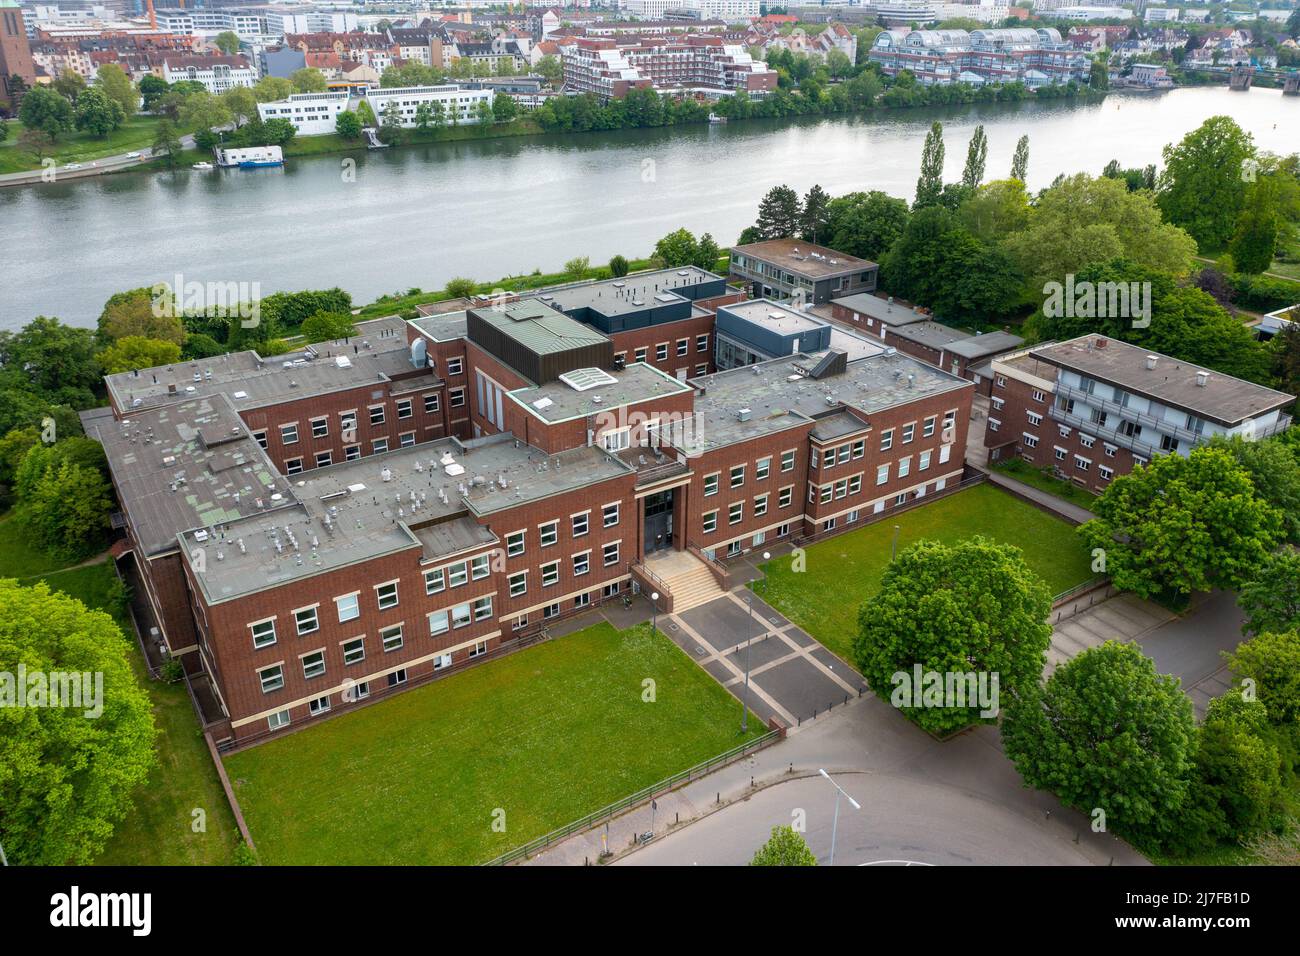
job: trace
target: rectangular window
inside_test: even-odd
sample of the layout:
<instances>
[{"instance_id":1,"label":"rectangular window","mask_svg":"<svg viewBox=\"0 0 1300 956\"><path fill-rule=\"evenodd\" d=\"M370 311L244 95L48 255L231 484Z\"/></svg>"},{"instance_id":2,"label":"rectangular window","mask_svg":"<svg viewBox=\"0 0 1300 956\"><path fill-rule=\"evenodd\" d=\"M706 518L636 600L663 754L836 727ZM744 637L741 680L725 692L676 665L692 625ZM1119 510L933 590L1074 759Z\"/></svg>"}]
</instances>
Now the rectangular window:
<instances>
[{"instance_id":1,"label":"rectangular window","mask_svg":"<svg viewBox=\"0 0 1300 956\"><path fill-rule=\"evenodd\" d=\"M696 351L700 353L704 353L708 351L709 341L709 334L701 334L696 337Z\"/></svg>"},{"instance_id":2,"label":"rectangular window","mask_svg":"<svg viewBox=\"0 0 1300 956\"><path fill-rule=\"evenodd\" d=\"M904 425L902 431L902 443L904 444L911 443L914 438L915 423L909 423Z\"/></svg>"},{"instance_id":3,"label":"rectangular window","mask_svg":"<svg viewBox=\"0 0 1300 956\"><path fill-rule=\"evenodd\" d=\"M886 451L892 448L894 429L889 429L883 432L882 431L880 450L882 451Z\"/></svg>"},{"instance_id":4,"label":"rectangular window","mask_svg":"<svg viewBox=\"0 0 1300 956\"><path fill-rule=\"evenodd\" d=\"M424 573L426 588L426 594L431 595L442 591L445 587L445 574L444 569L439 569L431 570Z\"/></svg>"},{"instance_id":5,"label":"rectangular window","mask_svg":"<svg viewBox=\"0 0 1300 956\"><path fill-rule=\"evenodd\" d=\"M848 490L848 479L840 479L834 483L835 499L841 499L847 496Z\"/></svg>"},{"instance_id":6,"label":"rectangular window","mask_svg":"<svg viewBox=\"0 0 1300 956\"><path fill-rule=\"evenodd\" d=\"M771 456L759 459L756 463L755 480L761 480L766 479L770 473Z\"/></svg>"},{"instance_id":7,"label":"rectangular window","mask_svg":"<svg viewBox=\"0 0 1300 956\"><path fill-rule=\"evenodd\" d=\"M302 656L301 659L303 669L304 677L308 679L316 678L325 674L325 661L323 651L317 651Z\"/></svg>"},{"instance_id":8,"label":"rectangular window","mask_svg":"<svg viewBox=\"0 0 1300 956\"><path fill-rule=\"evenodd\" d=\"M324 451L315 453L315 463L316 467L326 467L332 464L332 453L329 451Z\"/></svg>"},{"instance_id":9,"label":"rectangular window","mask_svg":"<svg viewBox=\"0 0 1300 956\"><path fill-rule=\"evenodd\" d=\"M932 450L927 450L920 453L918 465L918 471L925 471L930 467L932 455Z\"/></svg>"},{"instance_id":10,"label":"rectangular window","mask_svg":"<svg viewBox=\"0 0 1300 956\"><path fill-rule=\"evenodd\" d=\"M862 478L861 474L858 474L849 479L849 494L855 494L860 492L862 484Z\"/></svg>"},{"instance_id":11,"label":"rectangular window","mask_svg":"<svg viewBox=\"0 0 1300 956\"><path fill-rule=\"evenodd\" d=\"M589 530L589 518L590 512L585 512L571 517L571 531L574 538L585 536Z\"/></svg>"},{"instance_id":12,"label":"rectangular window","mask_svg":"<svg viewBox=\"0 0 1300 956\"><path fill-rule=\"evenodd\" d=\"M397 415L398 419L406 419L412 417L413 412L411 399L401 399L396 402Z\"/></svg>"},{"instance_id":13,"label":"rectangular window","mask_svg":"<svg viewBox=\"0 0 1300 956\"><path fill-rule=\"evenodd\" d=\"M795 467L795 450L787 450L782 453L781 460L781 469L782 473L792 471Z\"/></svg>"},{"instance_id":14,"label":"rectangular window","mask_svg":"<svg viewBox=\"0 0 1300 956\"><path fill-rule=\"evenodd\" d=\"M283 669L281 665L277 664L258 671L261 689L266 694L283 688L284 684Z\"/></svg>"},{"instance_id":15,"label":"rectangular window","mask_svg":"<svg viewBox=\"0 0 1300 956\"><path fill-rule=\"evenodd\" d=\"M286 475L295 475L303 472L303 460L301 457L286 459Z\"/></svg>"},{"instance_id":16,"label":"rectangular window","mask_svg":"<svg viewBox=\"0 0 1300 956\"><path fill-rule=\"evenodd\" d=\"M328 417L311 418L312 434L314 438L323 438L328 437L329 430L328 427Z\"/></svg>"},{"instance_id":17,"label":"rectangular window","mask_svg":"<svg viewBox=\"0 0 1300 956\"><path fill-rule=\"evenodd\" d=\"M302 609L295 611L295 620L298 637L317 631L319 627L317 616L317 606Z\"/></svg>"},{"instance_id":18,"label":"rectangular window","mask_svg":"<svg viewBox=\"0 0 1300 956\"><path fill-rule=\"evenodd\" d=\"M708 368L707 364L702 363L695 366L695 370L696 374L701 376L707 374Z\"/></svg>"},{"instance_id":19,"label":"rectangular window","mask_svg":"<svg viewBox=\"0 0 1300 956\"><path fill-rule=\"evenodd\" d=\"M740 523L743 519L743 502L736 502L729 505L729 524L734 525Z\"/></svg>"},{"instance_id":20,"label":"rectangular window","mask_svg":"<svg viewBox=\"0 0 1300 956\"><path fill-rule=\"evenodd\" d=\"M704 533L711 533L716 530L718 513L717 509L703 514L703 520L702 529Z\"/></svg>"},{"instance_id":21,"label":"rectangular window","mask_svg":"<svg viewBox=\"0 0 1300 956\"><path fill-rule=\"evenodd\" d=\"M507 534L506 538L507 546L507 557L515 557L523 554L525 550L525 531L521 530Z\"/></svg>"},{"instance_id":22,"label":"rectangular window","mask_svg":"<svg viewBox=\"0 0 1300 956\"><path fill-rule=\"evenodd\" d=\"M339 412L341 430L345 441L350 440L355 434L357 423L357 414L355 410Z\"/></svg>"},{"instance_id":23,"label":"rectangular window","mask_svg":"<svg viewBox=\"0 0 1300 956\"><path fill-rule=\"evenodd\" d=\"M345 665L351 665L362 662L365 658L364 637L358 637L342 643L343 661Z\"/></svg>"},{"instance_id":24,"label":"rectangular window","mask_svg":"<svg viewBox=\"0 0 1300 956\"><path fill-rule=\"evenodd\" d=\"M387 683L390 688L402 685L407 682L407 672L405 668L402 668L387 675Z\"/></svg>"},{"instance_id":25,"label":"rectangular window","mask_svg":"<svg viewBox=\"0 0 1300 956\"><path fill-rule=\"evenodd\" d=\"M768 498L767 494L755 496L754 503L754 516L759 517L764 516L767 512Z\"/></svg>"},{"instance_id":26,"label":"rectangular window","mask_svg":"<svg viewBox=\"0 0 1300 956\"><path fill-rule=\"evenodd\" d=\"M1035 388L1031 393L1032 400L1040 403L1045 401L1045 393Z\"/></svg>"},{"instance_id":27,"label":"rectangular window","mask_svg":"<svg viewBox=\"0 0 1300 956\"><path fill-rule=\"evenodd\" d=\"M647 350L644 346L635 350L635 362L642 363L646 362L647 356Z\"/></svg>"},{"instance_id":28,"label":"rectangular window","mask_svg":"<svg viewBox=\"0 0 1300 956\"><path fill-rule=\"evenodd\" d=\"M1110 480L1114 474L1114 470L1106 466L1099 466L1099 475L1104 480Z\"/></svg>"},{"instance_id":29,"label":"rectangular window","mask_svg":"<svg viewBox=\"0 0 1300 956\"><path fill-rule=\"evenodd\" d=\"M620 506L618 502L608 504L602 507L603 527L607 528L615 526L619 523Z\"/></svg>"},{"instance_id":30,"label":"rectangular window","mask_svg":"<svg viewBox=\"0 0 1300 956\"><path fill-rule=\"evenodd\" d=\"M487 619L492 616L493 600L491 595L487 595L476 599L473 603L473 619L476 621Z\"/></svg>"},{"instance_id":31,"label":"rectangular window","mask_svg":"<svg viewBox=\"0 0 1300 956\"><path fill-rule=\"evenodd\" d=\"M1035 448L1038 444L1038 438L1035 436L1028 433L1022 433L1022 440L1024 445L1029 448Z\"/></svg>"},{"instance_id":32,"label":"rectangular window","mask_svg":"<svg viewBox=\"0 0 1300 956\"><path fill-rule=\"evenodd\" d=\"M447 567L449 584L453 587L458 587L467 583L468 579L468 571L466 562L462 561Z\"/></svg>"},{"instance_id":33,"label":"rectangular window","mask_svg":"<svg viewBox=\"0 0 1300 956\"><path fill-rule=\"evenodd\" d=\"M890 465L887 463L878 466L876 483L878 486L887 483L889 476L889 471Z\"/></svg>"},{"instance_id":34,"label":"rectangular window","mask_svg":"<svg viewBox=\"0 0 1300 956\"><path fill-rule=\"evenodd\" d=\"M446 610L431 612L428 616L429 627L431 636L436 636L445 633L448 629L448 614Z\"/></svg>"},{"instance_id":35,"label":"rectangular window","mask_svg":"<svg viewBox=\"0 0 1300 956\"><path fill-rule=\"evenodd\" d=\"M730 488L736 488L744 485L746 465L737 465L730 468Z\"/></svg>"},{"instance_id":36,"label":"rectangular window","mask_svg":"<svg viewBox=\"0 0 1300 956\"><path fill-rule=\"evenodd\" d=\"M435 393L423 395L424 407L424 412L430 414L440 412L440 406L439 395Z\"/></svg>"},{"instance_id":37,"label":"rectangular window","mask_svg":"<svg viewBox=\"0 0 1300 956\"><path fill-rule=\"evenodd\" d=\"M462 374L463 370L463 357L456 356L447 359L447 374L453 376Z\"/></svg>"},{"instance_id":38,"label":"rectangular window","mask_svg":"<svg viewBox=\"0 0 1300 956\"><path fill-rule=\"evenodd\" d=\"M553 561L540 566L542 587L548 587L557 584L559 580L559 561Z\"/></svg>"},{"instance_id":39,"label":"rectangular window","mask_svg":"<svg viewBox=\"0 0 1300 956\"><path fill-rule=\"evenodd\" d=\"M282 710L268 717L268 729L275 730L289 725L290 721L290 714L289 710Z\"/></svg>"},{"instance_id":40,"label":"rectangular window","mask_svg":"<svg viewBox=\"0 0 1300 956\"><path fill-rule=\"evenodd\" d=\"M350 461L358 460L361 456L361 449L359 445L352 445L345 447L345 460Z\"/></svg>"},{"instance_id":41,"label":"rectangular window","mask_svg":"<svg viewBox=\"0 0 1300 956\"><path fill-rule=\"evenodd\" d=\"M819 487L819 503L828 503L833 500L835 487L832 483Z\"/></svg>"},{"instance_id":42,"label":"rectangular window","mask_svg":"<svg viewBox=\"0 0 1300 956\"><path fill-rule=\"evenodd\" d=\"M1027 412L1027 418L1030 424L1034 426L1040 425L1042 421L1042 415L1032 412Z\"/></svg>"},{"instance_id":43,"label":"rectangular window","mask_svg":"<svg viewBox=\"0 0 1300 956\"><path fill-rule=\"evenodd\" d=\"M316 716L326 713L330 710L330 697L327 695L309 701L309 715Z\"/></svg>"},{"instance_id":44,"label":"rectangular window","mask_svg":"<svg viewBox=\"0 0 1300 956\"><path fill-rule=\"evenodd\" d=\"M779 489L779 494L778 503L780 508L785 508L790 506L792 502L793 485Z\"/></svg>"},{"instance_id":45,"label":"rectangular window","mask_svg":"<svg viewBox=\"0 0 1300 956\"><path fill-rule=\"evenodd\" d=\"M911 457L909 456L898 460L898 477L901 478L905 477L910 473L911 463Z\"/></svg>"},{"instance_id":46,"label":"rectangular window","mask_svg":"<svg viewBox=\"0 0 1300 956\"><path fill-rule=\"evenodd\" d=\"M715 494L719 491L720 473L713 473L704 477L704 496L710 496Z\"/></svg>"},{"instance_id":47,"label":"rectangular window","mask_svg":"<svg viewBox=\"0 0 1300 956\"><path fill-rule=\"evenodd\" d=\"M851 458L855 460L864 457L865 453L865 440L860 439L855 441L851 445Z\"/></svg>"},{"instance_id":48,"label":"rectangular window","mask_svg":"<svg viewBox=\"0 0 1300 956\"><path fill-rule=\"evenodd\" d=\"M461 628L470 624L472 620L471 606L467 603L455 606L451 610L451 618L453 628Z\"/></svg>"},{"instance_id":49,"label":"rectangular window","mask_svg":"<svg viewBox=\"0 0 1300 956\"><path fill-rule=\"evenodd\" d=\"M385 422L385 409L383 405L373 406L369 408L369 421L372 426L380 425Z\"/></svg>"},{"instance_id":50,"label":"rectangular window","mask_svg":"<svg viewBox=\"0 0 1300 956\"><path fill-rule=\"evenodd\" d=\"M415 432L405 432L399 434L399 447L412 447L416 442L416 437Z\"/></svg>"},{"instance_id":51,"label":"rectangular window","mask_svg":"<svg viewBox=\"0 0 1300 956\"><path fill-rule=\"evenodd\" d=\"M1091 462L1090 460L1077 455L1074 455L1074 464L1077 471L1086 472L1090 470Z\"/></svg>"},{"instance_id":52,"label":"rectangular window","mask_svg":"<svg viewBox=\"0 0 1300 956\"><path fill-rule=\"evenodd\" d=\"M560 612L560 608L558 603L553 603L544 607L543 614L544 619L547 619L558 616Z\"/></svg>"},{"instance_id":53,"label":"rectangular window","mask_svg":"<svg viewBox=\"0 0 1300 956\"><path fill-rule=\"evenodd\" d=\"M298 436L297 423L293 423L280 426L281 440L282 444L287 445L297 443L299 439Z\"/></svg>"},{"instance_id":54,"label":"rectangular window","mask_svg":"<svg viewBox=\"0 0 1300 956\"><path fill-rule=\"evenodd\" d=\"M572 556L573 576L580 576L588 573L590 566L590 552L586 551Z\"/></svg>"},{"instance_id":55,"label":"rectangular window","mask_svg":"<svg viewBox=\"0 0 1300 956\"><path fill-rule=\"evenodd\" d=\"M686 356L689 352L689 339L683 338L678 340L677 341L677 356Z\"/></svg>"},{"instance_id":56,"label":"rectangular window","mask_svg":"<svg viewBox=\"0 0 1300 956\"><path fill-rule=\"evenodd\" d=\"M376 587L376 592L378 607L381 611L397 606L399 602L398 593L398 582L389 582Z\"/></svg>"},{"instance_id":57,"label":"rectangular window","mask_svg":"<svg viewBox=\"0 0 1300 956\"><path fill-rule=\"evenodd\" d=\"M375 454L379 454L386 453L389 449L388 440L386 437L381 439L377 439L372 442L372 452Z\"/></svg>"},{"instance_id":58,"label":"rectangular window","mask_svg":"<svg viewBox=\"0 0 1300 956\"><path fill-rule=\"evenodd\" d=\"M358 593L335 597L339 622L341 623L358 618L360 614Z\"/></svg>"},{"instance_id":59,"label":"rectangular window","mask_svg":"<svg viewBox=\"0 0 1300 956\"><path fill-rule=\"evenodd\" d=\"M473 557L471 560L471 578L474 580L479 580L489 577L491 572L490 561L490 555L484 554Z\"/></svg>"},{"instance_id":60,"label":"rectangular window","mask_svg":"<svg viewBox=\"0 0 1300 956\"><path fill-rule=\"evenodd\" d=\"M275 620L266 620L250 625L254 647L258 649L270 646L276 643Z\"/></svg>"},{"instance_id":61,"label":"rectangular window","mask_svg":"<svg viewBox=\"0 0 1300 956\"><path fill-rule=\"evenodd\" d=\"M469 651L467 656L472 659L473 658L481 656L487 653L488 645L486 641L476 643Z\"/></svg>"},{"instance_id":62,"label":"rectangular window","mask_svg":"<svg viewBox=\"0 0 1300 956\"><path fill-rule=\"evenodd\" d=\"M509 596L514 597L518 597L526 594L527 588L527 572L523 571L510 575L508 579L509 587Z\"/></svg>"},{"instance_id":63,"label":"rectangular window","mask_svg":"<svg viewBox=\"0 0 1300 956\"><path fill-rule=\"evenodd\" d=\"M936 425L937 416L929 416L924 420L923 427L923 437L931 437L934 433Z\"/></svg>"},{"instance_id":64,"label":"rectangular window","mask_svg":"<svg viewBox=\"0 0 1300 956\"><path fill-rule=\"evenodd\" d=\"M659 361L663 361L667 359L668 355L668 343L658 343L656 346L656 359Z\"/></svg>"},{"instance_id":65,"label":"rectangular window","mask_svg":"<svg viewBox=\"0 0 1300 956\"><path fill-rule=\"evenodd\" d=\"M824 468L831 468L836 462L836 453L835 449L825 449L820 456L821 466Z\"/></svg>"},{"instance_id":66,"label":"rectangular window","mask_svg":"<svg viewBox=\"0 0 1300 956\"><path fill-rule=\"evenodd\" d=\"M450 405L453 407L463 407L465 404L465 389L461 387L450 389L449 393Z\"/></svg>"},{"instance_id":67,"label":"rectangular window","mask_svg":"<svg viewBox=\"0 0 1300 956\"><path fill-rule=\"evenodd\" d=\"M603 545L603 557L605 566L615 565L619 562L620 552L620 542L612 542Z\"/></svg>"},{"instance_id":68,"label":"rectangular window","mask_svg":"<svg viewBox=\"0 0 1300 956\"><path fill-rule=\"evenodd\" d=\"M630 445L630 428L622 428L603 433L601 437L604 449L609 452L615 452L627 449Z\"/></svg>"},{"instance_id":69,"label":"rectangular window","mask_svg":"<svg viewBox=\"0 0 1300 956\"><path fill-rule=\"evenodd\" d=\"M558 522L553 521L538 526L539 528L539 540L542 547L553 545L558 541Z\"/></svg>"}]
</instances>

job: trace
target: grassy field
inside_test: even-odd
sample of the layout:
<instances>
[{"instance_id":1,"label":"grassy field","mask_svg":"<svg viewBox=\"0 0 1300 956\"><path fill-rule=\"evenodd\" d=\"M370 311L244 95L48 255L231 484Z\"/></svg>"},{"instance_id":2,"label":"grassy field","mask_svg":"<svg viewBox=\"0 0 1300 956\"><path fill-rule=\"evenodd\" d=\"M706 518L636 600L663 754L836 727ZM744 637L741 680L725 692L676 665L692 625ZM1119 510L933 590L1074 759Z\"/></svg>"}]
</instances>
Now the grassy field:
<instances>
[{"instance_id":1,"label":"grassy field","mask_svg":"<svg viewBox=\"0 0 1300 956\"><path fill-rule=\"evenodd\" d=\"M604 622L226 758L226 764L264 864L473 864L487 860L742 742L738 703L669 640L645 626L622 632ZM644 680L654 680L655 702L643 702ZM504 811L505 833L492 830L495 811Z\"/></svg>"},{"instance_id":2,"label":"grassy field","mask_svg":"<svg viewBox=\"0 0 1300 956\"><path fill-rule=\"evenodd\" d=\"M757 590L762 597L837 654L851 661L859 604L877 591L882 573L889 562L895 525L899 525L898 550L924 538L951 542L978 534L1021 548L1028 564L1042 577L1054 595L1090 579L1089 555L1070 525L992 486L981 484L913 510L808 547L804 572L793 572L789 558L775 559L767 564L767 583L758 583Z\"/></svg>"},{"instance_id":3,"label":"grassy field","mask_svg":"<svg viewBox=\"0 0 1300 956\"><path fill-rule=\"evenodd\" d=\"M13 514L0 518L0 577L12 577L21 579L38 576L61 569L65 564L29 546L20 532Z\"/></svg>"},{"instance_id":4,"label":"grassy field","mask_svg":"<svg viewBox=\"0 0 1300 956\"><path fill-rule=\"evenodd\" d=\"M128 120L117 130L102 138L96 137L80 132L67 133L60 136L49 156L60 166L73 162L87 162L104 157L151 147L157 131L159 117L138 114ZM8 137L0 146L0 174L18 172L41 168L41 162L30 153L18 147L17 142L24 128L18 120L12 120Z\"/></svg>"},{"instance_id":5,"label":"grassy field","mask_svg":"<svg viewBox=\"0 0 1300 956\"><path fill-rule=\"evenodd\" d=\"M22 575L22 584L30 585L40 581L81 601L88 607L104 610L113 615L132 644L131 662L134 672L151 697L155 720L161 732L156 742L160 765L135 795L135 808L117 828L98 864L107 865L231 864L239 834L183 684L167 684L149 679L135 640L132 621L116 596L118 580L111 560L60 570L50 570L59 564L38 553L28 551L7 518L0 521L0 561L4 562L0 577L40 567L33 575ZM204 832L193 831L194 809L205 811Z\"/></svg>"},{"instance_id":6,"label":"grassy field","mask_svg":"<svg viewBox=\"0 0 1300 956\"><path fill-rule=\"evenodd\" d=\"M1058 478L1051 474L1049 469L1040 469L1019 458L1013 458L1002 462L993 463L992 467L1001 472L1020 481L1085 509L1090 509L1096 504L1096 496L1075 484Z\"/></svg>"}]
</instances>

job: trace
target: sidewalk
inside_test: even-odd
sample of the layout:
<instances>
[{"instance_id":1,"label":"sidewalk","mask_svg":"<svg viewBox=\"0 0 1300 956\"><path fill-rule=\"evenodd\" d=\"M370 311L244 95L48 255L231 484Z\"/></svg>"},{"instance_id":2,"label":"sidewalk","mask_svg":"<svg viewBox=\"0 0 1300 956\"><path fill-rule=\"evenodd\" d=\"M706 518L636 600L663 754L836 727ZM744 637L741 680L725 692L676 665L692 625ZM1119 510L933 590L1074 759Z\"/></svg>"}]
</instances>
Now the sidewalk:
<instances>
[{"instance_id":1,"label":"sidewalk","mask_svg":"<svg viewBox=\"0 0 1300 956\"><path fill-rule=\"evenodd\" d=\"M987 473L987 481L1033 503L1073 524L1081 524L1095 517L1093 513L1056 496L1019 481L991 468Z\"/></svg>"}]
</instances>

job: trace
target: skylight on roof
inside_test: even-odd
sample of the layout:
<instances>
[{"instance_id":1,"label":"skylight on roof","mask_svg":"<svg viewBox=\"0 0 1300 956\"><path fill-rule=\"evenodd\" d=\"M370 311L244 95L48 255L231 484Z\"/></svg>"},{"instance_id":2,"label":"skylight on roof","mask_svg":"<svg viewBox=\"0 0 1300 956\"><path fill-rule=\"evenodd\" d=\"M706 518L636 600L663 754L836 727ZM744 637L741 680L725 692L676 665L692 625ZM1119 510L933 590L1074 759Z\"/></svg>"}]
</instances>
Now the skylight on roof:
<instances>
[{"instance_id":1,"label":"skylight on roof","mask_svg":"<svg viewBox=\"0 0 1300 956\"><path fill-rule=\"evenodd\" d=\"M616 384L617 379L600 369L596 368L583 368L560 374L559 379L577 391L585 391L603 385Z\"/></svg>"}]
</instances>

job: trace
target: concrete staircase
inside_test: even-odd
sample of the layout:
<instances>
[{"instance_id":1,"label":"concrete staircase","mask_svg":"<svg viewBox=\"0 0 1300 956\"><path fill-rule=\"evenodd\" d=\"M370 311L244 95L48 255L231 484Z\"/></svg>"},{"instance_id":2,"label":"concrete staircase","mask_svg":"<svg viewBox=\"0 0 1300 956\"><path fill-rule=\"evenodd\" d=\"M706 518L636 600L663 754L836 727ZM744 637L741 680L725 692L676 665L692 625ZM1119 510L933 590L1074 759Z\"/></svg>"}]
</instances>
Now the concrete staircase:
<instances>
[{"instance_id":1,"label":"concrete staircase","mask_svg":"<svg viewBox=\"0 0 1300 956\"><path fill-rule=\"evenodd\" d=\"M705 563L686 551L664 551L648 557L644 565L662 585L672 597L672 612L677 614L725 595L713 573Z\"/></svg>"}]
</instances>

